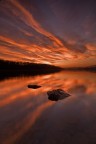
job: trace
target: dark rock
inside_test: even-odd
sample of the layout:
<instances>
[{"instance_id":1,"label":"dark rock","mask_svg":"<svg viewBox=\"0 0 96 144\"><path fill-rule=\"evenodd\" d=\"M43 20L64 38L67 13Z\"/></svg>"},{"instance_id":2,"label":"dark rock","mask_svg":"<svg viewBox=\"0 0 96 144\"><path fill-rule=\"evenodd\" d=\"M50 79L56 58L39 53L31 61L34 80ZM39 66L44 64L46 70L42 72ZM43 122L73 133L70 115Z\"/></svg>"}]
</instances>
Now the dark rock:
<instances>
[{"instance_id":1,"label":"dark rock","mask_svg":"<svg viewBox=\"0 0 96 144\"><path fill-rule=\"evenodd\" d=\"M33 85L29 84L28 87L28 88L37 89L41 87L42 86L37 85Z\"/></svg>"},{"instance_id":2,"label":"dark rock","mask_svg":"<svg viewBox=\"0 0 96 144\"><path fill-rule=\"evenodd\" d=\"M61 89L57 89L57 90L48 91L47 93L48 95L48 99L54 101L56 101L61 100L70 96L71 95L67 93Z\"/></svg>"}]
</instances>

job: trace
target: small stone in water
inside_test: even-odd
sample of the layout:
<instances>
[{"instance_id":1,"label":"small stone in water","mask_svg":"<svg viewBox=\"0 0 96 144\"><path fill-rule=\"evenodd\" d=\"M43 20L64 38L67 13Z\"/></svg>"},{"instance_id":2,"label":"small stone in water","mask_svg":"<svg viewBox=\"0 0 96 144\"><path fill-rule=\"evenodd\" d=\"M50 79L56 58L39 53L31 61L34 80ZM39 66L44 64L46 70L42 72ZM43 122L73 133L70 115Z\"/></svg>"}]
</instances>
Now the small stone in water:
<instances>
[{"instance_id":1,"label":"small stone in water","mask_svg":"<svg viewBox=\"0 0 96 144\"><path fill-rule=\"evenodd\" d=\"M37 89L41 87L42 86L37 85L33 85L29 84L28 87L28 88Z\"/></svg>"}]
</instances>

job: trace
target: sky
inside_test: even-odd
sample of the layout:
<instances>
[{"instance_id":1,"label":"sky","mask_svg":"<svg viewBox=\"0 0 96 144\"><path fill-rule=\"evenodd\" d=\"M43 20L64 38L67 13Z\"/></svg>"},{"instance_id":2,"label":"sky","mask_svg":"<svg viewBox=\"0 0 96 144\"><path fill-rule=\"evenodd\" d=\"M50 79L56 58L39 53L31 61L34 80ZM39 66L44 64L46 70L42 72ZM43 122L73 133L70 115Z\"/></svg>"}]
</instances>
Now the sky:
<instances>
[{"instance_id":1,"label":"sky","mask_svg":"<svg viewBox=\"0 0 96 144\"><path fill-rule=\"evenodd\" d=\"M1 0L0 3L0 59L13 61L24 62L39 63L46 64L50 64L63 67L83 67L87 66L96 65L96 0Z\"/></svg>"}]
</instances>

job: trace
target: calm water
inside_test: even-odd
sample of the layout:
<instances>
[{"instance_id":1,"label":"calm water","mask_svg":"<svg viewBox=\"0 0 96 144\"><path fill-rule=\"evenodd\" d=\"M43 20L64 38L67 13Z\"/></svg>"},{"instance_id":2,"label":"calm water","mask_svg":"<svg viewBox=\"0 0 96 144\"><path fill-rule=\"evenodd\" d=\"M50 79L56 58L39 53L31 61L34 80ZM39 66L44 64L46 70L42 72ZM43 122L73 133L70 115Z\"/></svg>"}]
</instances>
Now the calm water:
<instances>
[{"instance_id":1,"label":"calm water","mask_svg":"<svg viewBox=\"0 0 96 144\"><path fill-rule=\"evenodd\" d=\"M62 72L54 74L40 76L30 77L20 77L7 79L0 81L0 144L96 144L96 73L86 72L69 72L65 71L67 72ZM71 94L71 97L69 97L60 101L55 102L53 101L49 101L46 92L49 90L56 89L61 88L65 90ZM35 90L26 88L28 84L37 84L43 86L40 88Z\"/></svg>"}]
</instances>

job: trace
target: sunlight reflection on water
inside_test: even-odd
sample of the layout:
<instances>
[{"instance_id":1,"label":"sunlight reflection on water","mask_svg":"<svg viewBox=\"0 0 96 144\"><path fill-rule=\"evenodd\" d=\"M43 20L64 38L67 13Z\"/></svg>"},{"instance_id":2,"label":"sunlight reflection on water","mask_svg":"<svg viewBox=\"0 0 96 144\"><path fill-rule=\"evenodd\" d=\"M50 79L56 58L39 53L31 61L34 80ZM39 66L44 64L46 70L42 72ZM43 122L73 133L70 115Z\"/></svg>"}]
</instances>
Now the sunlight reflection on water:
<instances>
[{"instance_id":1,"label":"sunlight reflection on water","mask_svg":"<svg viewBox=\"0 0 96 144\"><path fill-rule=\"evenodd\" d=\"M66 72L62 72L48 75L37 76L31 77L20 77L7 79L0 81L0 144L15 144L13 143L22 144L30 143L35 144L39 143L44 144L53 144L57 143L64 144L76 143L82 144L82 140L85 144L96 143L96 137L95 139L96 131L96 121L95 123L96 115L95 111L96 107L96 73L86 72L70 72L64 71ZM49 101L46 92L54 89L58 89L58 88L62 89L66 91L72 95L72 96L62 101L56 102ZM42 86L41 88L35 90L26 88L28 84L36 84Z\"/></svg>"}]
</instances>

